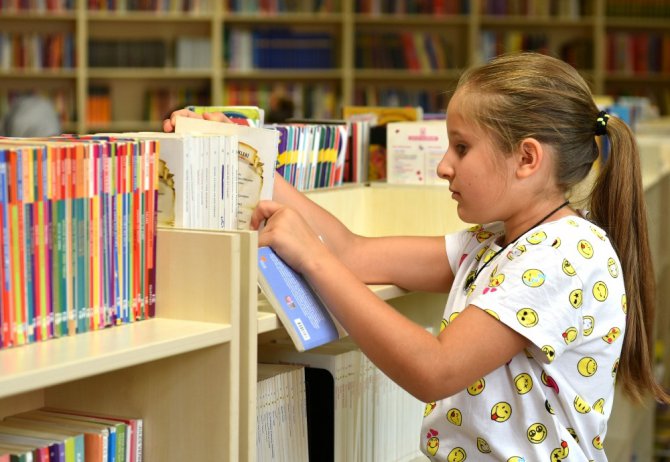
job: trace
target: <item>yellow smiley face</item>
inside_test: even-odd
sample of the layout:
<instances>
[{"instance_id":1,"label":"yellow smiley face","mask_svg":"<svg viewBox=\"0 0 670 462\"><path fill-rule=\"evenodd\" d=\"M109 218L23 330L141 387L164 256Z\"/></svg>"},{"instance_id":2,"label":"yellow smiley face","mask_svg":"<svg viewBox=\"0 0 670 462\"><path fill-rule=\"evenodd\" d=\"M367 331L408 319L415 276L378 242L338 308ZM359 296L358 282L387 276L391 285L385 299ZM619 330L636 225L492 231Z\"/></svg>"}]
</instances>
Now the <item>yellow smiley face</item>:
<instances>
[{"instance_id":1,"label":"yellow smiley face","mask_svg":"<svg viewBox=\"0 0 670 462\"><path fill-rule=\"evenodd\" d=\"M564 259L562 263L562 269L565 274L569 276L574 276L576 273L576 271L570 262L566 259Z\"/></svg>"},{"instance_id":2,"label":"yellow smiley face","mask_svg":"<svg viewBox=\"0 0 670 462\"><path fill-rule=\"evenodd\" d=\"M464 449L460 447L455 447L457 448L452 449L448 455L447 460L449 462L461 462L465 460L466 458L466 453Z\"/></svg>"},{"instance_id":3,"label":"yellow smiley face","mask_svg":"<svg viewBox=\"0 0 670 462\"><path fill-rule=\"evenodd\" d=\"M498 274L497 271L497 265L496 267L493 271L489 279L489 287L498 287L503 283L505 279L505 275L503 274Z\"/></svg>"},{"instance_id":4,"label":"yellow smiley face","mask_svg":"<svg viewBox=\"0 0 670 462\"><path fill-rule=\"evenodd\" d=\"M507 462L526 462L526 460L524 457L518 456L513 456L508 459L507 458Z\"/></svg>"},{"instance_id":5,"label":"yellow smiley face","mask_svg":"<svg viewBox=\"0 0 670 462\"><path fill-rule=\"evenodd\" d=\"M509 252L508 251L507 258L510 260L517 257L521 256L526 250L526 249L525 245L521 244L520 244L516 246Z\"/></svg>"},{"instance_id":6,"label":"yellow smiley face","mask_svg":"<svg viewBox=\"0 0 670 462\"><path fill-rule=\"evenodd\" d=\"M462 415L460 410L456 408L452 408L447 412L446 417L449 422L457 426L461 426L462 422Z\"/></svg>"},{"instance_id":7,"label":"yellow smiley face","mask_svg":"<svg viewBox=\"0 0 670 462\"><path fill-rule=\"evenodd\" d=\"M523 308L517 312L517 319L522 326L529 328L535 326L539 322L539 318L537 312L531 308Z\"/></svg>"},{"instance_id":8,"label":"yellow smiley face","mask_svg":"<svg viewBox=\"0 0 670 462\"><path fill-rule=\"evenodd\" d=\"M583 302L583 291L580 289L574 289L569 295L569 301L573 308L577 309L581 307Z\"/></svg>"},{"instance_id":9,"label":"yellow smiley face","mask_svg":"<svg viewBox=\"0 0 670 462\"><path fill-rule=\"evenodd\" d=\"M605 336L601 337L606 343L611 344L619 337L621 333L621 329L617 327L612 327Z\"/></svg>"},{"instance_id":10,"label":"yellow smiley face","mask_svg":"<svg viewBox=\"0 0 670 462\"><path fill-rule=\"evenodd\" d=\"M585 377L591 377L596 373L597 369L597 363L595 359L591 357L584 357L579 360L577 368L580 374Z\"/></svg>"},{"instance_id":11,"label":"yellow smiley face","mask_svg":"<svg viewBox=\"0 0 670 462\"><path fill-rule=\"evenodd\" d=\"M482 453L487 454L491 452L490 446L489 445L487 441L480 437L478 437L477 440L477 449Z\"/></svg>"},{"instance_id":12,"label":"yellow smiley face","mask_svg":"<svg viewBox=\"0 0 670 462\"><path fill-rule=\"evenodd\" d=\"M619 273L618 268L618 266L615 261L612 257L609 257L607 263L608 271L610 275L614 278L617 278Z\"/></svg>"},{"instance_id":13,"label":"yellow smiley face","mask_svg":"<svg viewBox=\"0 0 670 462\"><path fill-rule=\"evenodd\" d=\"M483 378L481 378L475 382L467 388L468 393L473 396L480 395L478 394L482 393L485 388L485 382Z\"/></svg>"},{"instance_id":14,"label":"yellow smiley face","mask_svg":"<svg viewBox=\"0 0 670 462\"><path fill-rule=\"evenodd\" d=\"M522 395L527 393L531 390L533 386L533 382L531 376L526 373L519 373L514 379L514 383L518 393Z\"/></svg>"},{"instance_id":15,"label":"yellow smiley face","mask_svg":"<svg viewBox=\"0 0 670 462\"><path fill-rule=\"evenodd\" d=\"M605 237L602 232L598 229L592 226L590 228L593 234L598 238L603 241L605 241Z\"/></svg>"},{"instance_id":16,"label":"yellow smiley face","mask_svg":"<svg viewBox=\"0 0 670 462\"><path fill-rule=\"evenodd\" d=\"M604 408L605 402L604 398L600 398L593 404L592 409L597 412L604 415Z\"/></svg>"},{"instance_id":17,"label":"yellow smiley face","mask_svg":"<svg viewBox=\"0 0 670 462\"><path fill-rule=\"evenodd\" d=\"M588 336L592 333L595 326L595 321L594 317L590 316L584 316L583 319L583 334L584 336Z\"/></svg>"},{"instance_id":18,"label":"yellow smiley face","mask_svg":"<svg viewBox=\"0 0 670 462\"><path fill-rule=\"evenodd\" d=\"M581 396L577 395L574 400L574 407L576 411L582 414L585 414L591 411L591 407L590 406Z\"/></svg>"},{"instance_id":19,"label":"yellow smiley face","mask_svg":"<svg viewBox=\"0 0 670 462\"><path fill-rule=\"evenodd\" d=\"M440 326L440 332L441 332L446 328L448 324L448 320L443 318L441 321Z\"/></svg>"},{"instance_id":20,"label":"yellow smiley face","mask_svg":"<svg viewBox=\"0 0 670 462\"><path fill-rule=\"evenodd\" d=\"M559 248L561 244L561 242L560 238L556 238L552 244L552 247L555 248Z\"/></svg>"},{"instance_id":21,"label":"yellow smiley face","mask_svg":"<svg viewBox=\"0 0 670 462\"><path fill-rule=\"evenodd\" d=\"M556 448L552 451L550 455L550 459L552 462L566 459L569 453L569 449L568 445L566 441L562 440L561 443L561 447Z\"/></svg>"},{"instance_id":22,"label":"yellow smiley face","mask_svg":"<svg viewBox=\"0 0 670 462\"><path fill-rule=\"evenodd\" d=\"M608 295L608 289L606 284L602 281L599 281L594 284L592 291L593 295L598 301L602 302L606 300Z\"/></svg>"},{"instance_id":23,"label":"yellow smiley face","mask_svg":"<svg viewBox=\"0 0 670 462\"><path fill-rule=\"evenodd\" d=\"M451 313L448 320L448 323L452 323L460 313L461 312L455 311Z\"/></svg>"},{"instance_id":24,"label":"yellow smiley face","mask_svg":"<svg viewBox=\"0 0 670 462\"><path fill-rule=\"evenodd\" d=\"M480 243L485 241L494 235L490 232L488 231L482 230L476 233L476 238Z\"/></svg>"},{"instance_id":25,"label":"yellow smiley face","mask_svg":"<svg viewBox=\"0 0 670 462\"><path fill-rule=\"evenodd\" d=\"M555 359L555 351L553 347L549 345L544 345L541 349L546 355L550 363Z\"/></svg>"},{"instance_id":26,"label":"yellow smiley face","mask_svg":"<svg viewBox=\"0 0 670 462\"><path fill-rule=\"evenodd\" d=\"M619 364L619 358L617 358L614 363L612 369L611 374L613 378L615 378L618 370Z\"/></svg>"},{"instance_id":27,"label":"yellow smiley face","mask_svg":"<svg viewBox=\"0 0 670 462\"><path fill-rule=\"evenodd\" d=\"M507 421L510 417L512 413L512 409L509 403L505 402L498 402L492 407L491 412L491 420L498 422L503 422Z\"/></svg>"},{"instance_id":28,"label":"yellow smiley face","mask_svg":"<svg viewBox=\"0 0 670 462\"><path fill-rule=\"evenodd\" d=\"M571 327L565 330L562 335L564 340L566 344L569 344L575 341L577 337L578 332L576 328L572 327Z\"/></svg>"},{"instance_id":29,"label":"yellow smiley face","mask_svg":"<svg viewBox=\"0 0 670 462\"><path fill-rule=\"evenodd\" d=\"M587 241L585 240L580 240L577 245L577 249L580 254L585 258L589 259L593 257L593 248L591 244Z\"/></svg>"},{"instance_id":30,"label":"yellow smiley face","mask_svg":"<svg viewBox=\"0 0 670 462\"><path fill-rule=\"evenodd\" d=\"M546 233L543 231L539 231L541 232L536 232L532 234L526 239L528 243L535 245L540 243L544 241L547 237Z\"/></svg>"},{"instance_id":31,"label":"yellow smiley face","mask_svg":"<svg viewBox=\"0 0 670 462\"><path fill-rule=\"evenodd\" d=\"M527 430L527 437L530 442L534 444L538 444L542 442L546 439L547 435L547 430L545 426L541 423L535 423L531 424Z\"/></svg>"},{"instance_id":32,"label":"yellow smiley face","mask_svg":"<svg viewBox=\"0 0 670 462\"><path fill-rule=\"evenodd\" d=\"M603 445L601 439L602 438L598 435L593 439L592 443L595 449L596 448L597 450L601 450L603 449Z\"/></svg>"},{"instance_id":33,"label":"yellow smiley face","mask_svg":"<svg viewBox=\"0 0 670 462\"><path fill-rule=\"evenodd\" d=\"M428 416L434 409L436 406L436 402L430 402L432 403L427 403L424 410L424 417Z\"/></svg>"},{"instance_id":34,"label":"yellow smiley face","mask_svg":"<svg viewBox=\"0 0 670 462\"><path fill-rule=\"evenodd\" d=\"M541 286L545 281L546 276L541 270L535 269L530 269L523 272L522 279L525 285L529 287L535 288Z\"/></svg>"},{"instance_id":35,"label":"yellow smiley face","mask_svg":"<svg viewBox=\"0 0 670 462\"><path fill-rule=\"evenodd\" d=\"M499 315L494 311L490 309L484 309L485 312L491 316L498 320L500 320Z\"/></svg>"},{"instance_id":36,"label":"yellow smiley face","mask_svg":"<svg viewBox=\"0 0 670 462\"><path fill-rule=\"evenodd\" d=\"M621 300L621 306L624 314L627 314L627 299L625 294L623 294Z\"/></svg>"},{"instance_id":37,"label":"yellow smiley face","mask_svg":"<svg viewBox=\"0 0 670 462\"><path fill-rule=\"evenodd\" d=\"M488 263L495 255L496 252L490 249L489 249L484 256L483 261L484 263Z\"/></svg>"},{"instance_id":38,"label":"yellow smiley face","mask_svg":"<svg viewBox=\"0 0 670 462\"><path fill-rule=\"evenodd\" d=\"M566 429L576 442L579 443L579 439L578 436L575 431L572 427L571 427L566 428Z\"/></svg>"},{"instance_id":39,"label":"yellow smiley face","mask_svg":"<svg viewBox=\"0 0 670 462\"><path fill-rule=\"evenodd\" d=\"M426 448L428 453L433 456L435 455L439 448L439 439L436 437L432 437L428 439Z\"/></svg>"},{"instance_id":40,"label":"yellow smiley face","mask_svg":"<svg viewBox=\"0 0 670 462\"><path fill-rule=\"evenodd\" d=\"M490 247L484 247L480 249L475 256L475 260L478 261L480 261L482 256L489 248Z\"/></svg>"}]
</instances>

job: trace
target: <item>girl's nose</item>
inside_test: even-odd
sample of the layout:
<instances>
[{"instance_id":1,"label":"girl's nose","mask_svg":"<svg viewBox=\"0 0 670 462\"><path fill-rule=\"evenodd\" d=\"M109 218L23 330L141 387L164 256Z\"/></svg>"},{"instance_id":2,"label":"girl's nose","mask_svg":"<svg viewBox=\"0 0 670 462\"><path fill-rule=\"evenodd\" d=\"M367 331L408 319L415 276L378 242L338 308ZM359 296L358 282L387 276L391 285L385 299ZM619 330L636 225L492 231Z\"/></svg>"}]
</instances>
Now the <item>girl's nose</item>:
<instances>
[{"instance_id":1,"label":"girl's nose","mask_svg":"<svg viewBox=\"0 0 670 462\"><path fill-rule=\"evenodd\" d=\"M439 178L444 179L450 181L453 177L453 169L449 161L448 156L448 151L445 152L440 162L438 163L436 171Z\"/></svg>"}]
</instances>

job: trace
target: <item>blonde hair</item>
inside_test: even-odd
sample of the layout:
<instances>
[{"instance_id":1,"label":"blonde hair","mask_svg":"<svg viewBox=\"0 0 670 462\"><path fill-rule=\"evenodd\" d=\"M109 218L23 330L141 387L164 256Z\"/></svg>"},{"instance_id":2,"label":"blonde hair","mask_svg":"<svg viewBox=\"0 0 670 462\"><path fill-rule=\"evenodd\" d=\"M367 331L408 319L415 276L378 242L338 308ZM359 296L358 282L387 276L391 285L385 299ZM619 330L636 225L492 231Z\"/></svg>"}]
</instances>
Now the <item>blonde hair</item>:
<instances>
[{"instance_id":1,"label":"blonde hair","mask_svg":"<svg viewBox=\"0 0 670 462\"><path fill-rule=\"evenodd\" d=\"M524 138L532 137L551 146L557 155L554 161L557 184L567 193L588 175L594 162L600 157L595 137L595 125L599 112L588 85L574 68L560 60L536 53L518 53L501 56L483 65L466 71L458 82L457 91L462 91L467 101L463 106L476 123L491 133L495 144L506 154L513 152ZM670 402L670 398L656 381L652 369L653 326L655 307L655 285L647 232L646 211L638 151L633 133L625 123L616 117L610 117L606 128L611 147L607 159L601 158L602 165L594 184L588 204L592 220L608 233L622 263L627 299L626 327L617 379L627 396L639 403L648 391L659 401Z\"/></svg>"}]
</instances>

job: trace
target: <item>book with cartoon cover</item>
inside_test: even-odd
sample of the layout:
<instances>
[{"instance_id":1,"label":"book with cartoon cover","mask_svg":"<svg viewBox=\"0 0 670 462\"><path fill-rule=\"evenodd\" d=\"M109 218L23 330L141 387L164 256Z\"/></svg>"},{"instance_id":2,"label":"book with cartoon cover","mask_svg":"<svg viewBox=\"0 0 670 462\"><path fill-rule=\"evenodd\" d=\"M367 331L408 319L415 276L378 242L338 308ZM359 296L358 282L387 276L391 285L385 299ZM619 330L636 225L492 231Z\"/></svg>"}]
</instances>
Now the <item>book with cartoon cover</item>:
<instances>
[{"instance_id":1,"label":"book with cartoon cover","mask_svg":"<svg viewBox=\"0 0 670 462\"><path fill-rule=\"evenodd\" d=\"M271 247L259 247L258 253L259 285L288 333L298 351L305 351L338 339L347 334L328 311L326 307L301 274L298 273L289 266L276 254Z\"/></svg>"}]
</instances>

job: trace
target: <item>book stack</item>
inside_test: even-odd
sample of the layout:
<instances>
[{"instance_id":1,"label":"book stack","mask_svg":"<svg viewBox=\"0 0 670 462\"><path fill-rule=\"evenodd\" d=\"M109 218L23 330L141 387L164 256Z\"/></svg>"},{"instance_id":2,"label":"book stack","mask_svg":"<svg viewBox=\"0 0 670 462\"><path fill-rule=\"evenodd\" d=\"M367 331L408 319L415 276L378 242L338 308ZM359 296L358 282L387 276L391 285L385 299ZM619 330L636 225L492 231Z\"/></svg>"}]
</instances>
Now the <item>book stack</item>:
<instances>
[{"instance_id":1,"label":"book stack","mask_svg":"<svg viewBox=\"0 0 670 462\"><path fill-rule=\"evenodd\" d=\"M104 137L64 138L46 139L0 138L0 250L2 257L0 267L0 295L1 346L8 347L93 330L152 317L155 309L155 220L157 152L156 142Z\"/></svg>"},{"instance_id":2,"label":"book stack","mask_svg":"<svg viewBox=\"0 0 670 462\"><path fill-rule=\"evenodd\" d=\"M305 372L303 367L298 366L274 364L258 364L257 405L257 460L271 462L278 461L291 462L308 460L308 449L306 407L306 395Z\"/></svg>"},{"instance_id":3,"label":"book stack","mask_svg":"<svg viewBox=\"0 0 670 462\"><path fill-rule=\"evenodd\" d=\"M23 462L33 461L140 462L142 459L143 419L50 408L44 408L7 417L0 422L0 460Z\"/></svg>"},{"instance_id":4,"label":"book stack","mask_svg":"<svg viewBox=\"0 0 670 462\"><path fill-rule=\"evenodd\" d=\"M420 455L418 429L421 424L425 405L410 395L387 377L362 354L354 344L341 341L304 352L298 353L292 344L277 344L259 348L259 360L268 363L295 364L307 367L306 372L315 369L327 374L330 379L308 380L308 398L307 402L308 432L310 460L357 461L381 460L394 461L409 461ZM324 434L324 429L331 429L329 434ZM333 415L331 422L328 415Z\"/></svg>"},{"instance_id":5,"label":"book stack","mask_svg":"<svg viewBox=\"0 0 670 462\"><path fill-rule=\"evenodd\" d=\"M345 123L337 124L280 124L272 126L280 133L278 159L276 169L287 181L301 191L306 190L326 187L339 186L343 183L345 158L348 145L348 131Z\"/></svg>"}]
</instances>

